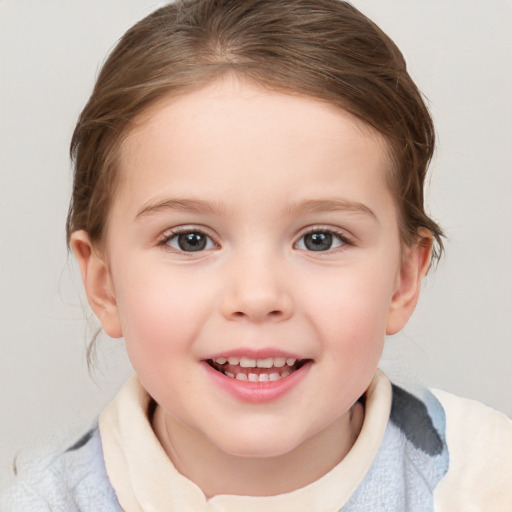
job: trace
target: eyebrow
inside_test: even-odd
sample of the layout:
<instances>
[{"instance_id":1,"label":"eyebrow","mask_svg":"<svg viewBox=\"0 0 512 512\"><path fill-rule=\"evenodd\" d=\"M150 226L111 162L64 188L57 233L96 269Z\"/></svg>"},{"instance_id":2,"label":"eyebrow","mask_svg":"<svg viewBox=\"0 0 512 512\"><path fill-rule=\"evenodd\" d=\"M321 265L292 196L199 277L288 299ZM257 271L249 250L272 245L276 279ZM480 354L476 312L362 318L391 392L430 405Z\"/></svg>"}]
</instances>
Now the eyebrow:
<instances>
[{"instance_id":1,"label":"eyebrow","mask_svg":"<svg viewBox=\"0 0 512 512\"><path fill-rule=\"evenodd\" d=\"M220 215L226 209L220 204L198 199L174 198L170 199L147 203L137 214L135 219L138 220L147 216L170 210L187 213L206 214ZM362 203L341 199L317 199L301 201L295 204L289 204L286 210L288 214L293 216L337 211L363 214L369 216L378 221L376 214L367 206Z\"/></svg>"},{"instance_id":2,"label":"eyebrow","mask_svg":"<svg viewBox=\"0 0 512 512\"><path fill-rule=\"evenodd\" d=\"M149 215L167 211L169 210L187 213L206 214L220 214L224 209L221 205L207 201L197 199L175 198L169 199L147 203L136 215L135 219L138 220Z\"/></svg>"},{"instance_id":3,"label":"eyebrow","mask_svg":"<svg viewBox=\"0 0 512 512\"><path fill-rule=\"evenodd\" d=\"M329 212L337 212L337 211L363 214L371 217L378 222L378 218L374 211L363 203L351 201L343 199L319 199L317 200L305 200L295 204L289 205L287 210L289 214L296 215L300 215Z\"/></svg>"}]
</instances>

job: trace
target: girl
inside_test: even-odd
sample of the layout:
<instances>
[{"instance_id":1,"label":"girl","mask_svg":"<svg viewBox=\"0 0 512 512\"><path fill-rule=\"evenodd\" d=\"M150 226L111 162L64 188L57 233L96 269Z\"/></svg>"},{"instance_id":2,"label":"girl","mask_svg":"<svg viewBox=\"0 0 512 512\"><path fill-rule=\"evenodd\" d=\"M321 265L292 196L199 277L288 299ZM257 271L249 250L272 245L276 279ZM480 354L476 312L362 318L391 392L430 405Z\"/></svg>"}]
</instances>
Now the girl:
<instances>
[{"instance_id":1,"label":"girl","mask_svg":"<svg viewBox=\"0 0 512 512\"><path fill-rule=\"evenodd\" d=\"M442 250L442 231L423 209L423 184L435 141L431 118L397 48L385 34L349 4L335 0L187 0L161 8L128 31L107 60L73 134L74 187L67 225L69 242L78 260L89 303L109 336L124 338L135 374L99 418L99 426L45 465L45 470L19 482L6 503L6 510L319 510L505 510L512 506L512 424L507 418L476 403L424 390L414 395L393 385L377 368L385 335L400 332L415 308L423 275Z\"/></svg>"}]
</instances>

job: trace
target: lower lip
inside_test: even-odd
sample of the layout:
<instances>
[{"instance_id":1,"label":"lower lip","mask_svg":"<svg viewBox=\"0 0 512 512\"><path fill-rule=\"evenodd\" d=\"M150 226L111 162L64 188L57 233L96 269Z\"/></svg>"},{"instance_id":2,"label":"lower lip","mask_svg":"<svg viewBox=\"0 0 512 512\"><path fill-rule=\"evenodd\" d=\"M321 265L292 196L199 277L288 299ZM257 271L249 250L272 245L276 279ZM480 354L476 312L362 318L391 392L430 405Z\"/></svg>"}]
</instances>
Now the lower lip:
<instances>
[{"instance_id":1,"label":"lower lip","mask_svg":"<svg viewBox=\"0 0 512 512\"><path fill-rule=\"evenodd\" d=\"M214 369L204 361L202 363L213 382L223 390L238 399L245 402L260 403L264 403L277 400L288 392L302 381L308 373L312 363L311 361L307 362L288 376L275 381L261 382L255 382L243 381L228 377L222 373Z\"/></svg>"}]
</instances>

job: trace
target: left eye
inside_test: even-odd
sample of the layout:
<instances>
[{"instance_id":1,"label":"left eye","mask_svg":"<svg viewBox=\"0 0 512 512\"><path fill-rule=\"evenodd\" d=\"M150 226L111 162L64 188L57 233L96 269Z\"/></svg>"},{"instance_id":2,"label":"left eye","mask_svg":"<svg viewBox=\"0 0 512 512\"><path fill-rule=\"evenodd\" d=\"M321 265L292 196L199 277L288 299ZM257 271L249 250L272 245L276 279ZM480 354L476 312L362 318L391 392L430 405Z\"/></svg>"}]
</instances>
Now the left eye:
<instances>
[{"instance_id":1,"label":"left eye","mask_svg":"<svg viewBox=\"0 0 512 512\"><path fill-rule=\"evenodd\" d=\"M177 233L168 237L165 242L165 244L174 249L184 252L198 252L214 248L215 244L209 236L199 231L186 231L188 232Z\"/></svg>"},{"instance_id":2,"label":"left eye","mask_svg":"<svg viewBox=\"0 0 512 512\"><path fill-rule=\"evenodd\" d=\"M339 247L348 242L340 235L329 231L319 231L321 230L304 234L295 246L299 249L318 252L331 250Z\"/></svg>"}]
</instances>

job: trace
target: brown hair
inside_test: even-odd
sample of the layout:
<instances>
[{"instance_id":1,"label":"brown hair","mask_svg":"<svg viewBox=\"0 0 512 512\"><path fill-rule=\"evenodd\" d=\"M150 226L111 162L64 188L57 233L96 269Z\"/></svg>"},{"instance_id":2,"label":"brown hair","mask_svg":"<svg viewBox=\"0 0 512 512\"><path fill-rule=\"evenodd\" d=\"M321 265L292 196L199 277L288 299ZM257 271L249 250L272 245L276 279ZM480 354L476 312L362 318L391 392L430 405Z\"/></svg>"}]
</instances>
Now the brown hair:
<instances>
[{"instance_id":1,"label":"brown hair","mask_svg":"<svg viewBox=\"0 0 512 512\"><path fill-rule=\"evenodd\" d=\"M388 180L398 208L402 241L409 245L418 239L420 227L428 229L435 239L434 258L442 252L442 229L425 213L423 191L426 173L434 148L434 130L432 120L420 93L407 72L404 58L394 43L372 22L348 3L336 0L179 0L154 12L127 31L104 64L92 94L78 121L71 143L71 154L75 164L74 186L67 222L68 241L72 232L83 228L93 242L101 242L117 180L116 165L119 148L135 119L162 97L191 90L228 73L278 91L302 94L323 100L349 111L384 135L389 144L394 166Z\"/></svg>"}]
</instances>

